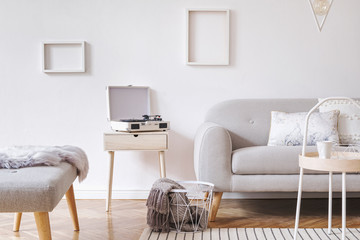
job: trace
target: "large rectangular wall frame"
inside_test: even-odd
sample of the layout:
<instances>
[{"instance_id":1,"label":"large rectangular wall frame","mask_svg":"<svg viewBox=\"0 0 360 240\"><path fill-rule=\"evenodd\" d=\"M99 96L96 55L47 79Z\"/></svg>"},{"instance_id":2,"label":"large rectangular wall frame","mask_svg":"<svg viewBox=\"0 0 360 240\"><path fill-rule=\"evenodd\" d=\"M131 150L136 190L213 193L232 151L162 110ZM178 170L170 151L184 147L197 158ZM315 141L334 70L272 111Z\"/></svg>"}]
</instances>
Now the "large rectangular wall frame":
<instances>
[{"instance_id":1,"label":"large rectangular wall frame","mask_svg":"<svg viewBox=\"0 0 360 240\"><path fill-rule=\"evenodd\" d=\"M186 9L186 22L187 26L186 41L186 61L187 65L229 65L230 25L230 9Z\"/></svg>"},{"instance_id":2,"label":"large rectangular wall frame","mask_svg":"<svg viewBox=\"0 0 360 240\"><path fill-rule=\"evenodd\" d=\"M85 72L85 41L47 41L42 43L42 68L43 72L48 73L66 73Z\"/></svg>"}]
</instances>

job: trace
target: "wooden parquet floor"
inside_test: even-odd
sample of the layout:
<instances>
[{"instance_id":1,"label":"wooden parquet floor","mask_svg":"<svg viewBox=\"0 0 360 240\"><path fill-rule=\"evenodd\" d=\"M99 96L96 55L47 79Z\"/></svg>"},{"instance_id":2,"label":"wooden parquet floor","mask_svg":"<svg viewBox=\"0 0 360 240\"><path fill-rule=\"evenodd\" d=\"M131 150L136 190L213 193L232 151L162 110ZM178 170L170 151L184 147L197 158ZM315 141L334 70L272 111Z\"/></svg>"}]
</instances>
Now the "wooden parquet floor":
<instances>
[{"instance_id":1,"label":"wooden parquet floor","mask_svg":"<svg viewBox=\"0 0 360 240\"><path fill-rule=\"evenodd\" d=\"M56 208L50 215L53 240L79 239L84 240L134 240L139 238L143 230L146 226L146 213L145 200L113 200L111 213L105 213L105 200L76 200L77 204L80 226L80 232L74 232L65 200L62 200ZM284 199L280 200L222 200L216 221L210 224L210 227L230 228L231 227L265 227L263 228L272 227L277 228L288 227L292 228L294 224L296 200L292 199ZM12 232L13 217L13 213L0 213L0 240L33 240L38 239L33 213L23 213L22 222L19 233ZM327 199L303 199L301 211L300 227L323 228L327 226ZM348 199L347 204L347 226L353 228L360 228L360 199ZM334 199L333 206L333 221L334 227L341 227L341 199Z\"/></svg>"}]
</instances>

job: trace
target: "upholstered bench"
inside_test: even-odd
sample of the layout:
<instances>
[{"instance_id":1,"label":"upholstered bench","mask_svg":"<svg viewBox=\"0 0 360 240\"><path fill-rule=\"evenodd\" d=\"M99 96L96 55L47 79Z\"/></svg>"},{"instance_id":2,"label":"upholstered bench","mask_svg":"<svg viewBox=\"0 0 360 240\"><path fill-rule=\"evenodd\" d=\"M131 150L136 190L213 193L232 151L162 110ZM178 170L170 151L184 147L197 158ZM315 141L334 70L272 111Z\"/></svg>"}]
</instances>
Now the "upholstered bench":
<instances>
[{"instance_id":1,"label":"upholstered bench","mask_svg":"<svg viewBox=\"0 0 360 240\"><path fill-rule=\"evenodd\" d=\"M19 231L22 212L34 212L35 219L40 240L47 240L51 239L51 232L49 218L49 213L54 209L65 194L75 231L79 230L78 220L73 188L72 184L77 176L77 169L73 166L66 162L62 162L57 166L40 166L15 169L0 169L0 212L15 212L14 231Z\"/></svg>"}]
</instances>

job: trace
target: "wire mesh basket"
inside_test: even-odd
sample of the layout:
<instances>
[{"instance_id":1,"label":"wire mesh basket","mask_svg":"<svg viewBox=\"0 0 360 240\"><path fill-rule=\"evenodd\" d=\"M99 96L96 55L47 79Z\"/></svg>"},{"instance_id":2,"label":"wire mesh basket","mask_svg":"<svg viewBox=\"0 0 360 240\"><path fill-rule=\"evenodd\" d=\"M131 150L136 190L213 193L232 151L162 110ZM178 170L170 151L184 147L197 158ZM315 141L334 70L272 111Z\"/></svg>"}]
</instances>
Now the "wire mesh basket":
<instances>
[{"instance_id":1,"label":"wire mesh basket","mask_svg":"<svg viewBox=\"0 0 360 240\"><path fill-rule=\"evenodd\" d=\"M182 185L186 189L175 189L171 190L170 195L170 207L169 224L171 229L180 232L193 232L202 231L207 228L209 214L211 209L212 194L213 192L214 184L206 182L196 181L179 181L178 183Z\"/></svg>"}]
</instances>

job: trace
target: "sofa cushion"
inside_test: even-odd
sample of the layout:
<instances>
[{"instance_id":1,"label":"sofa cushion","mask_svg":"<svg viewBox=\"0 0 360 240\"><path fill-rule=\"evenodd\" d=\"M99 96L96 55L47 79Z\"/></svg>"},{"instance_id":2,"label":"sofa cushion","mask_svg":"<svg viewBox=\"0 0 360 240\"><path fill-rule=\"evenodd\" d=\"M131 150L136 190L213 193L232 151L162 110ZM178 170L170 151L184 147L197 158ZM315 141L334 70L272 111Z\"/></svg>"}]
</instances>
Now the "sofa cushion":
<instances>
[{"instance_id":1,"label":"sofa cushion","mask_svg":"<svg viewBox=\"0 0 360 240\"><path fill-rule=\"evenodd\" d=\"M340 141L341 144L360 144L360 109L355 105L351 102L347 100L330 100L323 103L319 108L319 112L325 112L333 110L340 110L340 114L338 122L338 129ZM356 100L357 103L360 104L360 100ZM320 102L325 99L319 99Z\"/></svg>"},{"instance_id":2,"label":"sofa cushion","mask_svg":"<svg viewBox=\"0 0 360 240\"><path fill-rule=\"evenodd\" d=\"M269 137L268 146L299 146L303 144L303 135L305 126L305 120L308 113L306 112L292 113L288 113L276 111L272 111L271 116L271 125ZM316 112L310 115L308 127L307 145L316 145L316 142L321 141L329 141L338 142L339 138L337 129L338 117L340 112L337 109L332 111L322 113Z\"/></svg>"},{"instance_id":3,"label":"sofa cushion","mask_svg":"<svg viewBox=\"0 0 360 240\"><path fill-rule=\"evenodd\" d=\"M235 174L299 174L299 154L301 154L302 146L257 146L253 147L240 148L232 152L232 172ZM306 149L307 152L312 152L317 151L315 146L308 146ZM304 172L310 172L309 170ZM310 171L313 173L315 171Z\"/></svg>"},{"instance_id":4,"label":"sofa cushion","mask_svg":"<svg viewBox=\"0 0 360 240\"><path fill-rule=\"evenodd\" d=\"M57 166L41 166L16 169L0 169L0 212L49 212L53 210L69 188L77 176L76 168L66 162L62 162Z\"/></svg>"}]
</instances>

